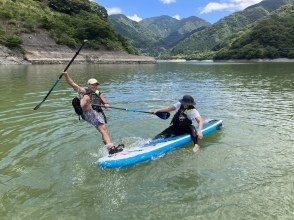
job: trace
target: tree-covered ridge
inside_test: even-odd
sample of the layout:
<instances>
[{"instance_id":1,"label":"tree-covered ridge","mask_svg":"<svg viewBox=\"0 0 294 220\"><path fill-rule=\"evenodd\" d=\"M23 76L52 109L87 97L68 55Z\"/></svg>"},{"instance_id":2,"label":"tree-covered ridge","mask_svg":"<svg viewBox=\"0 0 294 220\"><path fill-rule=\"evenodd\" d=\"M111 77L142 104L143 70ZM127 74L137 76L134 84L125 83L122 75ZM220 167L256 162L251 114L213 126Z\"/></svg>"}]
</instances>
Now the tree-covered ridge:
<instances>
[{"instance_id":1,"label":"tree-covered ridge","mask_svg":"<svg viewBox=\"0 0 294 220\"><path fill-rule=\"evenodd\" d=\"M288 3L294 4L294 0L265 0L257 4L249 7L243 11L234 13L222 19L216 23L200 31L196 32L178 44L168 53L166 53L166 56L172 56L181 58L192 59L212 59L215 52L228 45L238 32L251 25L268 15L269 15L271 11L275 10L284 5Z\"/></svg>"},{"instance_id":2,"label":"tree-covered ridge","mask_svg":"<svg viewBox=\"0 0 294 220\"><path fill-rule=\"evenodd\" d=\"M89 44L93 49L104 48L125 50L131 53L135 52L128 42L111 28L107 21L107 13L105 9L95 3L88 0L5 0L0 0L0 43L10 47L16 47L21 45L21 41L20 34L25 32L28 33L34 32L38 29L45 29L49 32L51 37L59 44L66 45L73 48L79 45L82 40L86 39L90 40Z\"/></svg>"},{"instance_id":3,"label":"tree-covered ridge","mask_svg":"<svg viewBox=\"0 0 294 220\"><path fill-rule=\"evenodd\" d=\"M137 48L143 52L145 52L151 49L156 42L156 35L153 33L148 29L136 22L128 18L124 15L120 14L116 14L114 15L110 15L108 18L109 23L110 23L114 30L129 40L133 46Z\"/></svg>"},{"instance_id":4,"label":"tree-covered ridge","mask_svg":"<svg viewBox=\"0 0 294 220\"><path fill-rule=\"evenodd\" d=\"M281 7L285 5L292 4L294 3L294 1L292 0L264 0L259 3L248 7L248 9L251 8L257 7L261 7L265 9L270 12L274 11Z\"/></svg>"},{"instance_id":5,"label":"tree-covered ridge","mask_svg":"<svg viewBox=\"0 0 294 220\"><path fill-rule=\"evenodd\" d=\"M210 23L205 20L202 19L195 16L191 16L186 18L185 18L181 20L178 22L178 26L176 31L181 34L187 34L185 33L193 31L201 27L212 25Z\"/></svg>"},{"instance_id":6,"label":"tree-covered ridge","mask_svg":"<svg viewBox=\"0 0 294 220\"><path fill-rule=\"evenodd\" d=\"M166 37L168 34L177 29L178 25L178 20L169 16L165 15L161 16L144 19L141 21L140 22L141 25L149 30L157 36L157 37L162 38Z\"/></svg>"},{"instance_id":7,"label":"tree-covered ridge","mask_svg":"<svg viewBox=\"0 0 294 220\"><path fill-rule=\"evenodd\" d=\"M204 27L210 26L210 23L206 21L195 16L193 16L177 21L176 25L174 27L167 36L159 40L158 45L159 47L163 47L166 49L168 49L174 46L181 41L190 36L195 32L204 29Z\"/></svg>"},{"instance_id":8,"label":"tree-covered ridge","mask_svg":"<svg viewBox=\"0 0 294 220\"><path fill-rule=\"evenodd\" d=\"M294 58L294 8L293 4L288 6L285 6L268 16L249 29L243 31L239 36L234 39L230 45L226 47L221 50L215 55L215 59L242 59L265 58L279 58L281 57Z\"/></svg>"},{"instance_id":9,"label":"tree-covered ridge","mask_svg":"<svg viewBox=\"0 0 294 220\"><path fill-rule=\"evenodd\" d=\"M130 41L132 45L142 52L150 54L157 56L161 52L173 46L181 40L188 36L197 29L206 26L211 24L204 20L197 17L193 16L180 20L178 20L168 16L162 16L145 19L139 22L135 22L123 15L110 15L108 19L112 27L119 33Z\"/></svg>"},{"instance_id":10,"label":"tree-covered ridge","mask_svg":"<svg viewBox=\"0 0 294 220\"><path fill-rule=\"evenodd\" d=\"M108 13L107 15L107 10L103 7L91 1L87 0L48 0L48 3L49 7L56 11L63 12L61 13L71 14L69 15L80 13L81 11L85 11L96 14L101 18L105 20L107 19Z\"/></svg>"},{"instance_id":11,"label":"tree-covered ridge","mask_svg":"<svg viewBox=\"0 0 294 220\"><path fill-rule=\"evenodd\" d=\"M261 7L253 8L241 12L237 12L230 15L222 19L216 23L200 31L196 32L183 41L181 42L172 49L171 54L174 55L182 54L191 55L195 53L207 51L211 51L219 44L223 42L226 38L235 33L241 30L246 26L260 19L269 14L270 13Z\"/></svg>"}]
</instances>

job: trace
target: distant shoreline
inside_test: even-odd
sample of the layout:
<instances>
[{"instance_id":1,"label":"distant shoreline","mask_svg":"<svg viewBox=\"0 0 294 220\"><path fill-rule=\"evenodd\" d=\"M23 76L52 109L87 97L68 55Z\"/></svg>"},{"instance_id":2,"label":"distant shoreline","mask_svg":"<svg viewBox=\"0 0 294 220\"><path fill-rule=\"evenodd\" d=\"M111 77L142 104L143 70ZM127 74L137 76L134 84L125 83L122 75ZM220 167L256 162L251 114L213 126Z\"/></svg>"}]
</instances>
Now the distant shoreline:
<instances>
[{"instance_id":1,"label":"distant shoreline","mask_svg":"<svg viewBox=\"0 0 294 220\"><path fill-rule=\"evenodd\" d=\"M56 44L46 31L38 31L35 33L23 33L21 37L23 41L22 49L16 49L12 50L4 46L0 46L0 65L23 64L64 64L69 62L74 55L76 51L66 46ZM74 62L77 63L110 64L152 64L165 62L180 63L199 63L203 64L210 63L273 63L289 63L294 62L294 59L281 58L275 59L253 59L247 60L243 59L217 60L197 60L175 59L160 60L153 57L140 55L131 55L124 51L118 51L102 49L100 50L95 50L88 48L84 48L76 58Z\"/></svg>"},{"instance_id":2,"label":"distant shoreline","mask_svg":"<svg viewBox=\"0 0 294 220\"><path fill-rule=\"evenodd\" d=\"M162 63L166 62L177 63L199 63L289 63L294 62L294 59L284 58L277 58L275 59L248 59L250 60L242 59L238 59L220 60L193 60L177 59L161 60L157 60L158 63Z\"/></svg>"},{"instance_id":3,"label":"distant shoreline","mask_svg":"<svg viewBox=\"0 0 294 220\"><path fill-rule=\"evenodd\" d=\"M245 63L293 63L294 59L283 58L271 59L254 59L246 60L242 59L218 60L192 60L178 59L162 60L160 59L156 60L155 58L146 56L132 55L119 51L101 51L96 53L90 52L84 52L77 56L74 63L83 64L145 64L168 63L194 63L207 64L212 63L216 64L227 63ZM28 65L57 64L65 64L69 62L74 53L66 53L58 51L54 52L54 51L49 52L45 51L36 51L25 54L25 57L20 56L19 54L11 53L6 54L2 52L4 47L0 46L0 65Z\"/></svg>"},{"instance_id":4,"label":"distant shoreline","mask_svg":"<svg viewBox=\"0 0 294 220\"><path fill-rule=\"evenodd\" d=\"M76 50L70 48L64 45L58 45L49 35L46 31L38 31L35 33L22 33L21 36L23 43L19 49L10 49L0 44L0 65L21 64L61 64L68 63L75 54ZM149 64L156 63L155 57L128 54L127 52L118 50L107 50L106 48L102 48L99 50L95 50L85 47L79 54L76 58L74 62L77 63L86 63L109 64Z\"/></svg>"},{"instance_id":5,"label":"distant shoreline","mask_svg":"<svg viewBox=\"0 0 294 220\"><path fill-rule=\"evenodd\" d=\"M50 48L33 48L29 50L25 50L24 54L19 51L13 51L3 46L0 46L0 65L7 65L30 64L64 64L69 62L76 52L72 50L58 50ZM102 50L100 51L88 50L84 50L77 56L74 62L77 63L82 63L105 64L151 64L156 63L155 58L146 56L132 55L127 53L123 51L106 51Z\"/></svg>"}]
</instances>

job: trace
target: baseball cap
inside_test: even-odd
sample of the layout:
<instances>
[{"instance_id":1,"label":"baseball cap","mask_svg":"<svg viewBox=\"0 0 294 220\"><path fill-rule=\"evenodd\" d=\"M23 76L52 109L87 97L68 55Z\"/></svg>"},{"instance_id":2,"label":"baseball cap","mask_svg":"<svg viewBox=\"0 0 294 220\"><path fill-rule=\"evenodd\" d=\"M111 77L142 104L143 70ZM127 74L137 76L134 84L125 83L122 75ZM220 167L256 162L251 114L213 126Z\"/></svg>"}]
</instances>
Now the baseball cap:
<instances>
[{"instance_id":1,"label":"baseball cap","mask_svg":"<svg viewBox=\"0 0 294 220\"><path fill-rule=\"evenodd\" d=\"M91 85L95 84L99 85L99 82L94 78L92 78L88 80L87 83L89 85Z\"/></svg>"}]
</instances>

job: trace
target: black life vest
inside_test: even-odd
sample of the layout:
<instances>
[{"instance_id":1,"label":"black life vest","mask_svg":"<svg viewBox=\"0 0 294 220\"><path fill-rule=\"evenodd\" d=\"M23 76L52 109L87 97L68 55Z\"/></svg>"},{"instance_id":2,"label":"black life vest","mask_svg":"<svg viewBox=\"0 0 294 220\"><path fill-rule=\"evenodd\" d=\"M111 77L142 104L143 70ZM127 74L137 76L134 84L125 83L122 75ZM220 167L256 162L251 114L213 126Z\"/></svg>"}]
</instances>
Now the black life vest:
<instances>
[{"instance_id":1,"label":"black life vest","mask_svg":"<svg viewBox=\"0 0 294 220\"><path fill-rule=\"evenodd\" d=\"M171 124L174 128L178 129L191 126L192 125L192 121L188 118L186 114L184 113L186 109L182 106L181 106L179 110L176 113L173 118L171 122ZM189 106L187 110L196 108L193 106L192 106Z\"/></svg>"},{"instance_id":2,"label":"black life vest","mask_svg":"<svg viewBox=\"0 0 294 220\"><path fill-rule=\"evenodd\" d=\"M87 88L85 89L86 91L85 95L88 95L90 98L90 102L91 100L92 107L95 111L100 112L102 113L103 111L101 107L98 105L101 105L100 97L101 93L99 90L97 90L94 92L93 92Z\"/></svg>"},{"instance_id":3,"label":"black life vest","mask_svg":"<svg viewBox=\"0 0 294 220\"><path fill-rule=\"evenodd\" d=\"M87 87L85 95L88 95L90 98L91 104L95 104L93 105L92 106L93 110L94 110L101 113L103 115L105 123L107 123L107 119L106 116L103 111L101 107L96 105L101 105L100 98L101 92L97 90L94 92L90 91ZM83 111L80 104L80 99L79 97L75 97L72 101L72 104L77 115L83 119L84 119L83 112Z\"/></svg>"}]
</instances>

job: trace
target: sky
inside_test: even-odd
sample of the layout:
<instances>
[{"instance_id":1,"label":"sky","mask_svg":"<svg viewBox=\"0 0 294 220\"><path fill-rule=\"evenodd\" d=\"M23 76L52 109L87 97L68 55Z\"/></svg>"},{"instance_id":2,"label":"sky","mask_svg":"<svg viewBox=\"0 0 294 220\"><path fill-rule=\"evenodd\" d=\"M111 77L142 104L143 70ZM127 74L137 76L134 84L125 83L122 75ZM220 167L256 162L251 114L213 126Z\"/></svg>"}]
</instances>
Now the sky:
<instances>
[{"instance_id":1,"label":"sky","mask_svg":"<svg viewBox=\"0 0 294 220\"><path fill-rule=\"evenodd\" d=\"M109 15L112 14L123 14L127 16L132 20L139 21L146 18L164 15L168 15L177 19L181 19L186 18L190 16L196 16L212 23L216 22L220 19L234 12L242 10L251 5L256 4L263 0L93 0L107 9Z\"/></svg>"}]
</instances>

